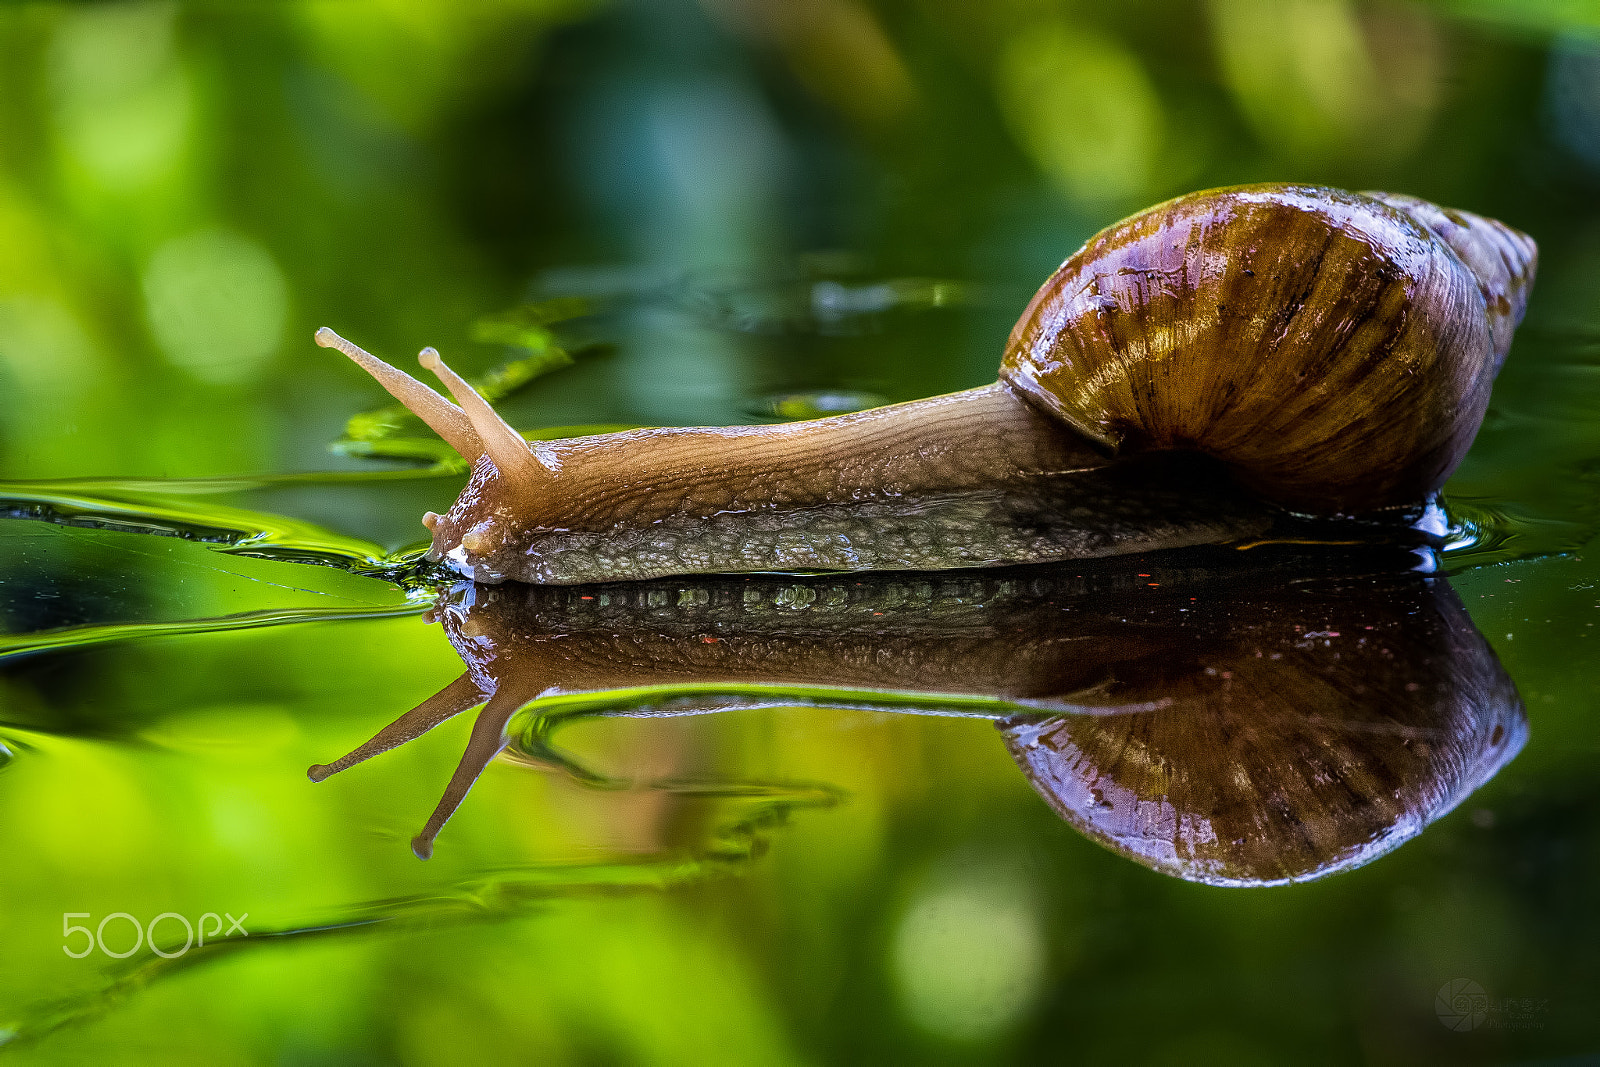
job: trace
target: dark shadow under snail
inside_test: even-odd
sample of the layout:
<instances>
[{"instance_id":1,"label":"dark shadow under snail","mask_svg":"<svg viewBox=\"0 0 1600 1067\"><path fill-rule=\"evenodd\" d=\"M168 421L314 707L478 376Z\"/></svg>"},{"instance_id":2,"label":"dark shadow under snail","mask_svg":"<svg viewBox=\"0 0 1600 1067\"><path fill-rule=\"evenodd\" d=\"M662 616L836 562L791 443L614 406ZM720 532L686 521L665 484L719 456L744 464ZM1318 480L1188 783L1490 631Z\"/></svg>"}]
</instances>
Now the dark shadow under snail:
<instances>
[{"instance_id":1,"label":"dark shadow under snail","mask_svg":"<svg viewBox=\"0 0 1600 1067\"><path fill-rule=\"evenodd\" d=\"M460 407L324 328L316 341L344 351L470 462L471 480L448 514L427 516L432 556L470 579L557 584L741 571L931 570L1045 562L1258 538L1285 515L1408 517L1442 485L1472 443L1531 286L1537 255L1532 239L1495 221L1404 196L1291 185L1254 185L1191 194L1150 208L1102 231L1063 264L1033 298L1007 343L997 383L969 391L836 417L772 426L642 430L549 442L526 442L428 348L422 353ZM1152 470L1149 456L1203 456L1226 486L1193 502L1161 493L1193 480L1193 466L1154 475L1156 496L1127 490Z\"/></svg>"},{"instance_id":2,"label":"dark shadow under snail","mask_svg":"<svg viewBox=\"0 0 1600 1067\"><path fill-rule=\"evenodd\" d=\"M1444 578L1407 570L1413 556L1398 546L1307 550L1277 544L1249 551L1197 548L1147 556L974 572L793 577L716 576L570 587L459 584L443 595L434 613L468 666L463 675L350 754L309 772L316 781L417 737L454 715L483 703L462 762L413 849L422 857L483 770L509 743L537 749L561 714L675 714L804 703L905 712L977 715L994 719L1013 759L1059 816L1093 839L1155 870L1215 885L1259 885L1312 879L1367 862L1416 834L1491 777L1524 744L1527 721L1517 691ZM534 701L586 696L583 711L568 711L510 730L513 715Z\"/></svg>"}]
</instances>

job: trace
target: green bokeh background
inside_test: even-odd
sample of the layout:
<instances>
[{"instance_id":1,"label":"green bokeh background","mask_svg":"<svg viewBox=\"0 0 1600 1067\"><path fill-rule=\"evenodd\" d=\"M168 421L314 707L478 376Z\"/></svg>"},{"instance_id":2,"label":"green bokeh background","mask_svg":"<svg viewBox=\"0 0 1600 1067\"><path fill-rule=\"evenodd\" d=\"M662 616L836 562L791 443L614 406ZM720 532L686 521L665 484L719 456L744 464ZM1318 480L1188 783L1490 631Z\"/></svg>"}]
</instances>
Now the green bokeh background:
<instances>
[{"instance_id":1,"label":"green bokeh background","mask_svg":"<svg viewBox=\"0 0 1600 1067\"><path fill-rule=\"evenodd\" d=\"M354 572L221 552L212 544L139 532L0 519L0 615L9 643L77 625L57 646L0 654L0 1025L71 1022L12 1053L42 1062L772 1063L861 1062L1487 1062L1600 1053L1596 656L1600 610L1600 8L1583 0L1076 2L920 0L466 0L319 0L265 4L0 5L0 473L7 497L74 493L259 529L368 563ZM595 790L507 761L492 767L424 865L405 848L466 742L465 720L317 787L302 771L345 751L460 671L453 651L372 568L422 535L415 517L452 500L461 478L328 449L381 396L361 372L309 342L327 324L394 360L429 343L474 375L556 342L587 356L503 402L518 427L744 422L793 392L902 399L992 382L1005 332L1039 281L1092 232L1130 211L1190 189L1265 179L1389 189L1502 218L1540 241L1541 278L1482 435L1446 493L1471 534L1450 557L1454 585L1524 693L1533 732L1524 754L1468 803L1391 857L1324 882L1264 892L1202 888L1155 875L1078 838L1028 789L988 723L801 709L582 725L562 741L581 757L629 778L789 783L777 797ZM62 953L61 914L241 912L259 932L383 915L390 923L243 949L121 984L111 960ZM1449 1032L1434 1015L1434 993L1457 977L1527 1002L1522 1028ZM358 617L162 635L105 631L264 610ZM561 296L578 315L504 346L506 315ZM253 476L353 471L347 482Z\"/></svg>"}]
</instances>

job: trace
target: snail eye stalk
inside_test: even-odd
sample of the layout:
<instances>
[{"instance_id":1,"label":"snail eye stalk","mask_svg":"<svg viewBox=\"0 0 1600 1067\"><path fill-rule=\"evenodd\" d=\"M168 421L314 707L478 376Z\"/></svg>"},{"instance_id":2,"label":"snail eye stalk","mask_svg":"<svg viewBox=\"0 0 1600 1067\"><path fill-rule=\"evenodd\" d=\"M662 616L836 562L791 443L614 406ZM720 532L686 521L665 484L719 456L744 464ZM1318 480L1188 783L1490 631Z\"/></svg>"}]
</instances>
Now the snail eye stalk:
<instances>
[{"instance_id":1,"label":"snail eye stalk","mask_svg":"<svg viewBox=\"0 0 1600 1067\"><path fill-rule=\"evenodd\" d=\"M484 450L495 464L502 477L523 485L534 485L541 473L548 475L521 435L494 411L491 405L443 361L436 349L427 346L419 355L420 364L434 373L448 389L470 422Z\"/></svg>"},{"instance_id":2,"label":"snail eye stalk","mask_svg":"<svg viewBox=\"0 0 1600 1067\"><path fill-rule=\"evenodd\" d=\"M372 355L327 327L322 327L315 333L315 342L321 347L338 350L364 369L397 400L432 429L471 465L484 453L483 445L466 414L437 393L409 375Z\"/></svg>"}]
</instances>

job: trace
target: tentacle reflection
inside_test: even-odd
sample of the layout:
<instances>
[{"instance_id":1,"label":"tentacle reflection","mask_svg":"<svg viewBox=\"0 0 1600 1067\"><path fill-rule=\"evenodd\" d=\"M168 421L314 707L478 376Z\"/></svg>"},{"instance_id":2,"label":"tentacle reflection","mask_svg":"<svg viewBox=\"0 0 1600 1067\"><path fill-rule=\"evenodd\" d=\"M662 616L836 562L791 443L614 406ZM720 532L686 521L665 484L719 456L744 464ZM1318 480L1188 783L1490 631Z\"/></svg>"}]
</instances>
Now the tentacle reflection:
<instances>
[{"instance_id":1,"label":"tentacle reflection","mask_svg":"<svg viewBox=\"0 0 1600 1067\"><path fill-rule=\"evenodd\" d=\"M1514 686L1445 579L1411 569L1416 557L1401 548L1299 549L1269 544L1252 550L1198 549L1130 559L935 575L719 576L569 587L456 585L443 593L433 612L468 667L463 675L340 760L310 769L315 781L418 737L455 714L483 703L464 757L413 849L422 857L488 763L511 745L517 758L559 766L594 786L615 784L563 757L548 740L560 724L595 714L676 715L761 706L808 704L993 718L1016 764L1059 815L1089 837L1151 868L1185 879L1223 885L1257 885L1312 879L1367 862L1413 836L1484 783L1522 747L1527 718Z\"/></svg>"}]
</instances>

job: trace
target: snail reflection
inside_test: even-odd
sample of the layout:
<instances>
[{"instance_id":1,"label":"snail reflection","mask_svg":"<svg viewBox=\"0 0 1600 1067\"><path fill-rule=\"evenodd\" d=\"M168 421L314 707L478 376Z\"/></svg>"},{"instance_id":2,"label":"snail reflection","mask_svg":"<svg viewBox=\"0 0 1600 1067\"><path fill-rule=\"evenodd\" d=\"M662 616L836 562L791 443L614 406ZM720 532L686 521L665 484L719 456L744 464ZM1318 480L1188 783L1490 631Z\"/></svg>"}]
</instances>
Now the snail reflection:
<instances>
[{"instance_id":1,"label":"snail reflection","mask_svg":"<svg viewBox=\"0 0 1600 1067\"><path fill-rule=\"evenodd\" d=\"M434 614L467 665L461 676L348 755L309 772L316 781L411 740L454 715L483 703L463 759L413 848L422 858L486 765L507 746L512 715L535 700L566 707L518 732L519 744L537 746L560 717L591 714L689 714L723 709L809 704L991 717L1013 759L1045 801L1078 831L1143 865L1185 879L1223 885L1259 885L1311 879L1363 864L1418 833L1485 782L1518 751L1526 738L1526 714L1513 684L1444 578L1409 569L1416 558L1400 545L1306 551L1279 544L1244 551L1212 548L1077 563L922 575L716 576L568 587L458 584L442 594Z\"/></svg>"}]
</instances>

